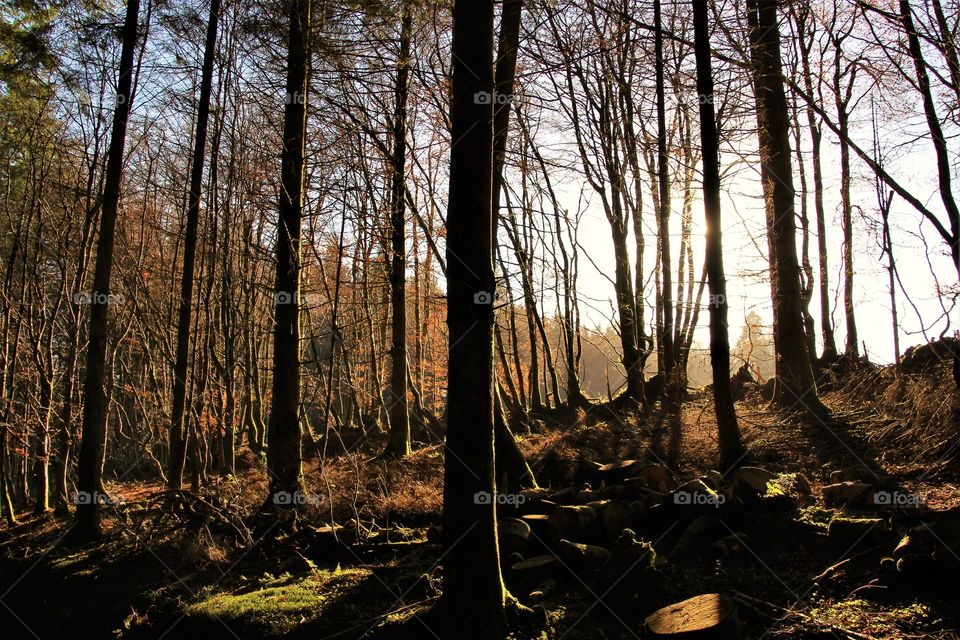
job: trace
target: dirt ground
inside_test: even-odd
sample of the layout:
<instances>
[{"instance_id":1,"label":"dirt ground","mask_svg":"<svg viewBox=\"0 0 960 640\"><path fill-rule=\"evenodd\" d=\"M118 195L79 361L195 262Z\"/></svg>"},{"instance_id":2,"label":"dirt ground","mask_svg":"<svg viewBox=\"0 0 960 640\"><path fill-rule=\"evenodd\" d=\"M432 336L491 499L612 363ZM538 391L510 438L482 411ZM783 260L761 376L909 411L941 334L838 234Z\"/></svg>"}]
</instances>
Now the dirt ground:
<instances>
[{"instance_id":1,"label":"dirt ground","mask_svg":"<svg viewBox=\"0 0 960 640\"><path fill-rule=\"evenodd\" d=\"M810 487L744 505L739 503L693 518L704 525L688 536L694 552L677 551L691 519L640 526L636 538L653 544L642 573L569 570L556 577L554 589L540 600L542 624L515 632L517 638L649 638L644 619L658 608L701 593L722 593L734 602L743 638L960 638L960 593L953 579L960 567L960 547L942 533L960 508L957 467L960 403L950 380L939 370L907 377L873 367L837 382L822 396L834 416L827 422L774 413L755 391L737 404L741 427L750 452L747 464L778 474L802 474ZM3 638L207 638L359 638L435 636L419 619L438 597L443 553L431 528L439 522L442 503L442 447L424 442L409 459L391 464L375 458L381 442L374 435L352 452L304 467L309 501L296 529L274 532L245 528L265 492L264 472L256 463L235 477L213 479L200 501L171 508L160 485L138 482L107 486L119 504L109 508L109 534L103 543L73 550L59 544L71 523L69 516L24 517L17 527L0 529L0 627ZM716 427L709 397L693 395L677 419L615 415L605 411L582 412L567 422L535 421L519 440L546 496L570 505L614 495L614 488L596 480L596 465L632 459L669 468L675 485L705 476L716 467ZM910 504L826 505L823 487L851 469L868 469L879 486L911 498ZM944 537L919 565L896 561L894 550L904 536L925 526ZM841 535L839 526L849 520L862 535ZM505 553L505 582L516 587Z\"/></svg>"}]
</instances>

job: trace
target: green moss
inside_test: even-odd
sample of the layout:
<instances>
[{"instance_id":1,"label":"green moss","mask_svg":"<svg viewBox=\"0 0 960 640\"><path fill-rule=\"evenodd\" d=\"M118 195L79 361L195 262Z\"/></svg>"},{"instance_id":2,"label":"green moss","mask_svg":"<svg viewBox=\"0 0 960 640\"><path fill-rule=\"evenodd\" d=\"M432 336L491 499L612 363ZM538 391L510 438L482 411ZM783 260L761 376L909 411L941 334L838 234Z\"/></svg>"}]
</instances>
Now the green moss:
<instances>
[{"instance_id":1,"label":"green moss","mask_svg":"<svg viewBox=\"0 0 960 640\"><path fill-rule=\"evenodd\" d=\"M338 567L334 570L316 571L306 576L296 577L285 575L277 578L267 575L254 590L237 593L223 592L219 593L201 592L199 600L187 606L184 612L189 616L200 619L221 620L227 624L257 632L267 637L280 635L305 622L318 618L329 603L337 600L341 592L354 586L369 572L355 569L342 570Z\"/></svg>"},{"instance_id":2,"label":"green moss","mask_svg":"<svg viewBox=\"0 0 960 640\"><path fill-rule=\"evenodd\" d=\"M801 508L797 510L797 521L817 529L821 529L823 533L827 532L830 522L836 514L835 510L826 509L815 504L810 506Z\"/></svg>"}]
</instances>

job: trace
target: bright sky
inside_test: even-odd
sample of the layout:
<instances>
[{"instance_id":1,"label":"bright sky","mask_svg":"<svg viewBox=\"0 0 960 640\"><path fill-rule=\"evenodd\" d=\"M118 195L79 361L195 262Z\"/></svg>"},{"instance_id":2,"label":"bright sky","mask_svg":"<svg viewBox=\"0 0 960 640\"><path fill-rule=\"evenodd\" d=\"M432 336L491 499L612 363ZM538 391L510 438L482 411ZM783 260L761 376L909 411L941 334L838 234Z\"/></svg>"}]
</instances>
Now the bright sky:
<instances>
[{"instance_id":1,"label":"bright sky","mask_svg":"<svg viewBox=\"0 0 960 640\"><path fill-rule=\"evenodd\" d=\"M765 222L758 165L743 166L735 176L728 176L723 186L724 257L728 283L730 337L736 340L748 312L757 311L769 324L772 320L768 275L760 282L757 274L767 268ZM871 170L854 156L852 202L864 212L854 209L855 245L855 294L858 334L873 362L892 363L894 354L886 257L881 260L878 233L868 228L879 217ZM956 274L939 234L909 205L896 197L890 214L899 274L931 337L938 337L947 324L934 321L944 315L931 266L942 287L956 289ZM839 147L836 139L825 132L823 154L832 315L838 349L843 350L846 335L842 285L842 235L839 184ZM939 196L935 182L936 171L932 147L925 139L896 161L887 165L893 176L936 213L939 209ZM595 197L580 227L580 240L599 269L609 275L614 272L609 226ZM587 259L580 259L579 290L611 302L598 304L582 303L585 324L609 325L614 287ZM897 305L899 310L901 350L924 341L920 320L898 286ZM820 332L819 271L816 250L817 241L812 190L812 168L808 165L811 259L816 280L815 293L810 309L816 320L818 342L822 337ZM700 199L694 204L694 260L698 278L703 259L703 208ZM679 249L679 231L682 194L673 194L672 247L674 263ZM707 313L701 313L695 341L703 345L708 342ZM862 148L870 148L870 131L854 133ZM576 185L566 184L566 194L572 208L575 204ZM654 240L652 234L647 244L650 259L647 269L653 268ZM798 215L800 183L794 163ZM959 315L954 311L950 316L953 331ZM725 166L733 157L725 157ZM930 249L924 249L924 237Z\"/></svg>"}]
</instances>

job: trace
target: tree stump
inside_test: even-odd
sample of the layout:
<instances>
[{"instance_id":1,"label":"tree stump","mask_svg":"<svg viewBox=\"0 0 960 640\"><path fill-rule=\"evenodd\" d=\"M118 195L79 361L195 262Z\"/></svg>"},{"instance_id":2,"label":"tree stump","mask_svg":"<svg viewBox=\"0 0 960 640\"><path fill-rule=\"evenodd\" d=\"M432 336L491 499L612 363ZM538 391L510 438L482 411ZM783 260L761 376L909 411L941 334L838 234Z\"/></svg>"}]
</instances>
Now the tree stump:
<instances>
[{"instance_id":1,"label":"tree stump","mask_svg":"<svg viewBox=\"0 0 960 640\"><path fill-rule=\"evenodd\" d=\"M739 640L740 636L735 607L728 599L716 593L700 595L665 607L647 617L646 626L655 637L688 640Z\"/></svg>"}]
</instances>

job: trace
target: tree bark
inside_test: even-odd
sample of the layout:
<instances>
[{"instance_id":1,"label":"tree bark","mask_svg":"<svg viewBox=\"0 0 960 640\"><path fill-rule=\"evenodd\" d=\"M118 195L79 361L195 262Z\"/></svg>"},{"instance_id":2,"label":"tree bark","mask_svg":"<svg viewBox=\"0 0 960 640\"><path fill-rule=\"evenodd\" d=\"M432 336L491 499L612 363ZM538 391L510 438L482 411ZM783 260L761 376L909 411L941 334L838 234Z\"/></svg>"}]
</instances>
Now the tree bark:
<instances>
[{"instance_id":1,"label":"tree bark","mask_svg":"<svg viewBox=\"0 0 960 640\"><path fill-rule=\"evenodd\" d=\"M494 4L492 0L456 0L453 9L451 137L458 142L451 148L447 229L448 412L444 483L443 533L445 538L444 589L439 610L445 621L463 637L480 640L505 636L505 588L500 574L495 501L482 497L494 495L494 364L493 341L494 310L491 295L494 289L492 185L493 163L493 101L476 99L479 93L494 94L493 43Z\"/></svg>"},{"instance_id":2,"label":"tree bark","mask_svg":"<svg viewBox=\"0 0 960 640\"><path fill-rule=\"evenodd\" d=\"M180 490L184 468L185 452L184 427L191 327L192 303L196 250L210 101L211 97L213 69L220 5L220 0L211 0L205 43L191 172L189 200L185 233L180 306L178 320L176 360L173 375L173 398L171 426L169 437L170 453L168 475L168 488Z\"/></svg>"},{"instance_id":3,"label":"tree bark","mask_svg":"<svg viewBox=\"0 0 960 640\"><path fill-rule=\"evenodd\" d=\"M792 167L789 138L789 112L785 95L780 53L780 34L777 22L777 0L747 0L752 69L757 105L757 118L763 187L767 213L769 242L771 251L771 286L774 311L774 339L777 355L777 380L775 399L782 408L820 413L825 410L819 399L807 349L801 309L800 273L795 242L796 232Z\"/></svg>"},{"instance_id":4,"label":"tree bark","mask_svg":"<svg viewBox=\"0 0 960 640\"><path fill-rule=\"evenodd\" d=\"M713 98L714 90L708 20L707 0L692 0L696 66L700 116L700 126L703 172L703 190L706 230L705 256L710 297L710 354L713 378L713 390L721 463L726 473L743 458L743 447L730 385L730 350L727 323L728 310L722 248L722 236L719 161L719 137Z\"/></svg>"},{"instance_id":5,"label":"tree bark","mask_svg":"<svg viewBox=\"0 0 960 640\"><path fill-rule=\"evenodd\" d=\"M669 161L667 153L663 40L661 13L661 0L654 0L655 62L656 72L657 130L657 172L659 195L659 205L657 213L659 244L660 251L662 323L659 345L663 360L665 401L671 409L679 398L679 390L675 368L673 291L669 223L671 208Z\"/></svg>"},{"instance_id":6,"label":"tree bark","mask_svg":"<svg viewBox=\"0 0 960 640\"><path fill-rule=\"evenodd\" d=\"M291 0L290 4L286 86L281 164L281 187L276 252L277 261L274 292L275 302L275 316L272 394L267 436L267 468L270 481L269 494L265 508L295 508L300 500L301 476L300 375L299 343L300 339L300 254L305 154L306 109L309 59L308 48L311 26L311 0Z\"/></svg>"},{"instance_id":7,"label":"tree bark","mask_svg":"<svg viewBox=\"0 0 960 640\"><path fill-rule=\"evenodd\" d=\"M100 536L100 496L103 454L105 449L107 400L105 391L108 314L115 230L122 178L125 140L132 95L133 65L138 32L139 0L127 0L119 67L116 101L105 173L103 202L91 300L90 323L84 391L84 408L80 451L78 458L78 501L71 538L79 543Z\"/></svg>"},{"instance_id":8,"label":"tree bark","mask_svg":"<svg viewBox=\"0 0 960 640\"><path fill-rule=\"evenodd\" d=\"M400 44L395 91L395 109L393 127L394 145L392 163L391 216L392 235L391 242L392 258L390 271L391 287L391 308L392 312L390 405L389 414L390 430L385 455L393 457L404 457L411 452L411 438L407 397L406 316L405 192L404 188L406 148L406 111L412 22L410 0L405 0L402 10Z\"/></svg>"}]
</instances>

